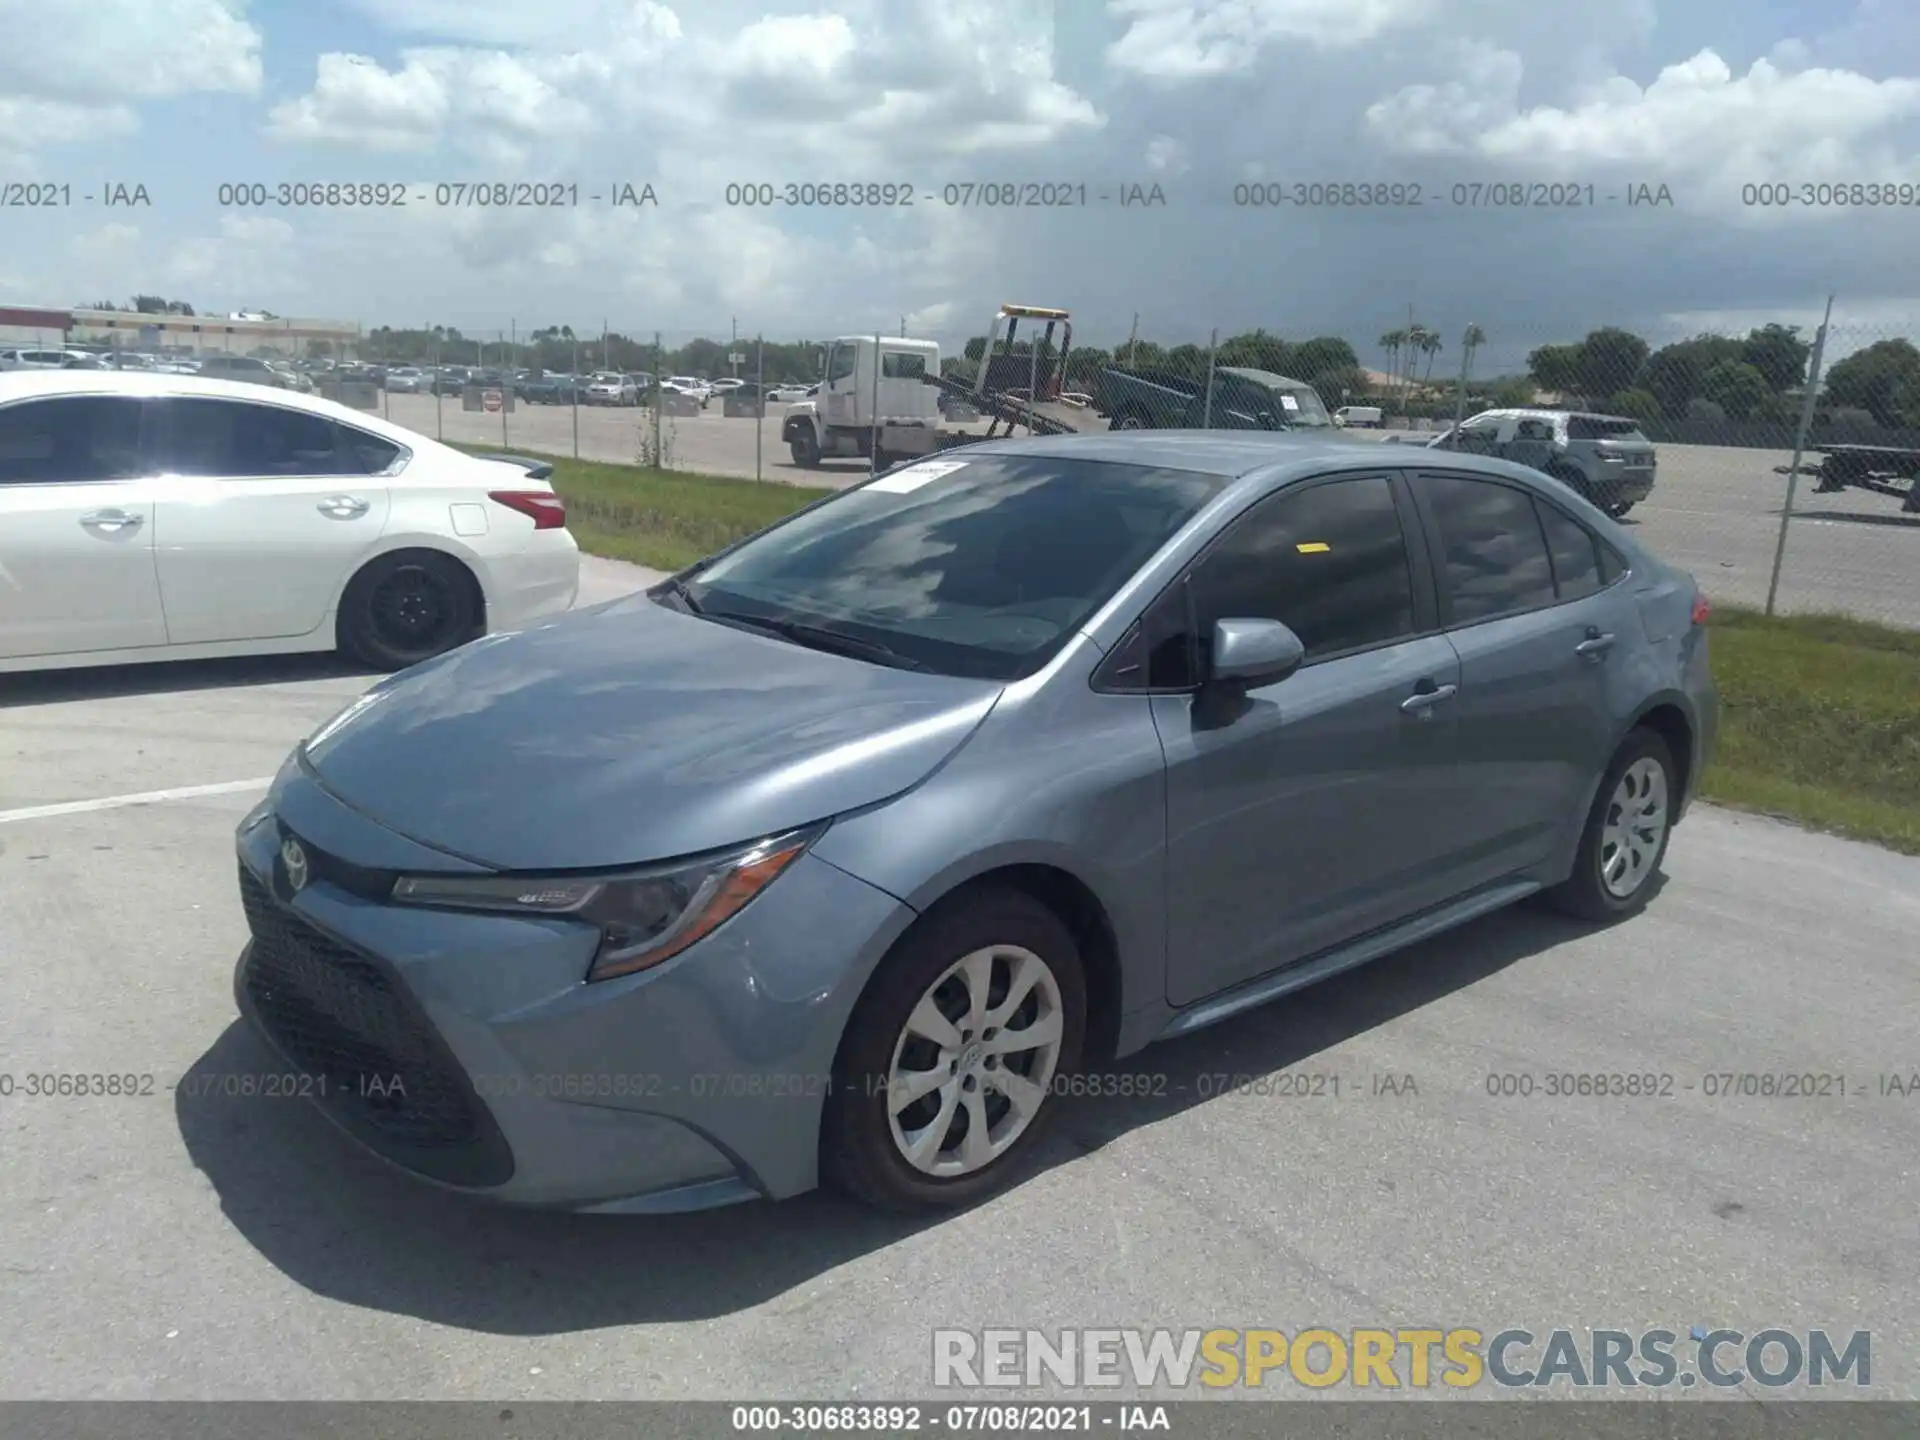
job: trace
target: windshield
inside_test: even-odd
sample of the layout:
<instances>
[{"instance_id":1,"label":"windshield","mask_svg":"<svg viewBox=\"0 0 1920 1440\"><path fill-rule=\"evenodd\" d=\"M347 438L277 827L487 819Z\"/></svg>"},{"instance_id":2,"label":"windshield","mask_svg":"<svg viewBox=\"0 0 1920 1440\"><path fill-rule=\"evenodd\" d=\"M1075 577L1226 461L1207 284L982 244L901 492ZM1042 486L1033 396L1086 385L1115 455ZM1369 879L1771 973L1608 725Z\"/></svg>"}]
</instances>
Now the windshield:
<instances>
[{"instance_id":1,"label":"windshield","mask_svg":"<svg viewBox=\"0 0 1920 1440\"><path fill-rule=\"evenodd\" d=\"M827 627L893 652L903 664L952 675L1010 681L1035 672L1146 561L1228 482L1229 477L1104 462L1031 456L998 456L967 460L936 459L905 466L799 514L691 575L686 588L697 606L709 616Z\"/></svg>"},{"instance_id":2,"label":"windshield","mask_svg":"<svg viewBox=\"0 0 1920 1440\"><path fill-rule=\"evenodd\" d=\"M1332 427L1332 420L1317 392L1309 386L1273 386L1280 408L1280 414L1287 425L1300 428Z\"/></svg>"}]
</instances>

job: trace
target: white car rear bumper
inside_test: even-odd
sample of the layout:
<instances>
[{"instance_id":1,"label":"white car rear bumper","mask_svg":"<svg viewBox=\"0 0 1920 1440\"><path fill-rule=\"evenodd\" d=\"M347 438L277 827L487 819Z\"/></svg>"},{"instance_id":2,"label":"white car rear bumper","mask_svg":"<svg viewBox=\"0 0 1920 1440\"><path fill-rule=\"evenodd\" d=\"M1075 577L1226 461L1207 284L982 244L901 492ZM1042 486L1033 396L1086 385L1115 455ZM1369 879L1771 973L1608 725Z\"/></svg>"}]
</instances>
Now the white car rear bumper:
<instances>
[{"instance_id":1,"label":"white car rear bumper","mask_svg":"<svg viewBox=\"0 0 1920 1440\"><path fill-rule=\"evenodd\" d=\"M525 550L512 554L488 558L488 629L492 632L517 629L572 608L579 591L579 551L572 535L564 530L536 531Z\"/></svg>"}]
</instances>

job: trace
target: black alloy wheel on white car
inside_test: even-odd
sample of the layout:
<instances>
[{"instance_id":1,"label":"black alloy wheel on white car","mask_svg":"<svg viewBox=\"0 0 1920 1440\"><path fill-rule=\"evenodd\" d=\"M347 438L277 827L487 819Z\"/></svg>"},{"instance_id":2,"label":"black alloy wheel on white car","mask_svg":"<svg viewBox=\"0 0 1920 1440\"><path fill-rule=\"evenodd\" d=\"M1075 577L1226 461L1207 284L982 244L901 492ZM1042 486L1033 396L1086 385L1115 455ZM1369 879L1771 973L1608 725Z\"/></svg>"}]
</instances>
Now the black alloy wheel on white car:
<instances>
[{"instance_id":1,"label":"black alloy wheel on white car","mask_svg":"<svg viewBox=\"0 0 1920 1440\"><path fill-rule=\"evenodd\" d=\"M397 671L432 658L471 640L481 624L470 575L458 561L436 551L410 550L376 558L353 578L342 597L338 622L339 648L356 661L378 671Z\"/></svg>"}]
</instances>

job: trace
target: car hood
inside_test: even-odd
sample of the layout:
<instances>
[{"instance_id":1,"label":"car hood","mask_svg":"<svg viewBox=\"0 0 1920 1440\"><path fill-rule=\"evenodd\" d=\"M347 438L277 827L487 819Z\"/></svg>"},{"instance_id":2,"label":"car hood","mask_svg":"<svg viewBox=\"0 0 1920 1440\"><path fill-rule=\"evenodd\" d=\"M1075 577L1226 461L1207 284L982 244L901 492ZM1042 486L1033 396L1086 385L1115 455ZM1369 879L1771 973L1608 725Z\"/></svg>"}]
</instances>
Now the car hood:
<instances>
[{"instance_id":1,"label":"car hood","mask_svg":"<svg viewBox=\"0 0 1920 1440\"><path fill-rule=\"evenodd\" d=\"M997 683L922 674L820 652L673 611L639 593L517 633L488 637L383 682L305 742L305 763L335 797L403 836L483 865L510 870L590 869L645 863L733 845L876 803L916 785L964 743L1002 693Z\"/></svg>"}]
</instances>

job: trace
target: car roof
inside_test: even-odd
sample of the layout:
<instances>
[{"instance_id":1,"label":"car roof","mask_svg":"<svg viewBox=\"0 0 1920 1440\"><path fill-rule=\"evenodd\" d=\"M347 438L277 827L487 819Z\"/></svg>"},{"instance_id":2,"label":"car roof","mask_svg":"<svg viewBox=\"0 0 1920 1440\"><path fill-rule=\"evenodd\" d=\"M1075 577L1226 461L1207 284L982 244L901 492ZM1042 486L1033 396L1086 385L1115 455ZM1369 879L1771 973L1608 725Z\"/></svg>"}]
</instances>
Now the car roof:
<instances>
[{"instance_id":1,"label":"car roof","mask_svg":"<svg viewBox=\"0 0 1920 1440\"><path fill-rule=\"evenodd\" d=\"M315 396L253 383L146 371L58 370L0 372L0 405L36 398L97 395L123 395L139 398L206 398L235 400L301 410L349 424L417 452L433 442L427 437L366 412Z\"/></svg>"},{"instance_id":2,"label":"car roof","mask_svg":"<svg viewBox=\"0 0 1920 1440\"><path fill-rule=\"evenodd\" d=\"M1219 373L1235 375L1269 387L1279 387L1308 388L1306 382L1273 372L1252 367L1230 366L1219 366Z\"/></svg>"}]
</instances>

